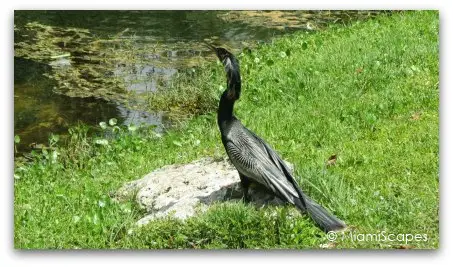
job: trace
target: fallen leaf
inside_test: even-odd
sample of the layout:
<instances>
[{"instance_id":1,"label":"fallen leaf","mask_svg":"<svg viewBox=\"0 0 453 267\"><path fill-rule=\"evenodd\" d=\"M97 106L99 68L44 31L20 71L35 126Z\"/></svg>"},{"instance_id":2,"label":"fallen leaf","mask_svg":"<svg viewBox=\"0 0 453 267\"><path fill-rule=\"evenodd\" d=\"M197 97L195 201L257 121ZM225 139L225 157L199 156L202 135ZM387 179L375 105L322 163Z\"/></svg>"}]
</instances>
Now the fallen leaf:
<instances>
[{"instance_id":1,"label":"fallen leaf","mask_svg":"<svg viewBox=\"0 0 453 267\"><path fill-rule=\"evenodd\" d=\"M421 116L422 113L421 112L417 112L411 115L411 120L419 120Z\"/></svg>"},{"instance_id":2,"label":"fallen leaf","mask_svg":"<svg viewBox=\"0 0 453 267\"><path fill-rule=\"evenodd\" d=\"M326 164L327 166L331 166L336 164L337 156L338 155L335 154L331 155L328 159L328 160Z\"/></svg>"}]
</instances>

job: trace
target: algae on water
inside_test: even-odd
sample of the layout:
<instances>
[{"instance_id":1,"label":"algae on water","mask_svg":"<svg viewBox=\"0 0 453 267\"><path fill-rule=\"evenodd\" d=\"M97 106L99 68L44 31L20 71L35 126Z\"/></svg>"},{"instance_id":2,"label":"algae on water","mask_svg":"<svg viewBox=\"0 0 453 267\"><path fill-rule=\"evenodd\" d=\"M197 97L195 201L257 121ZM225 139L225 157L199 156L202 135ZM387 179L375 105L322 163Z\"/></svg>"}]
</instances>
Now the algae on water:
<instances>
[{"instance_id":1,"label":"algae on water","mask_svg":"<svg viewBox=\"0 0 453 267\"><path fill-rule=\"evenodd\" d=\"M121 63L124 58L130 58L131 54L129 49L115 49L115 45L126 45L128 43L116 44L111 40L96 39L88 30L76 28L65 28L43 25L36 22L27 23L22 29L15 28L15 35L20 41L15 43L15 57L25 58L38 62L47 64L51 66L51 71L43 74L57 83L53 90L57 93L73 97L92 97L101 98L109 101L124 102L128 94L123 81L120 77L115 76L113 71L116 65ZM121 42L118 38L117 43Z\"/></svg>"}]
</instances>

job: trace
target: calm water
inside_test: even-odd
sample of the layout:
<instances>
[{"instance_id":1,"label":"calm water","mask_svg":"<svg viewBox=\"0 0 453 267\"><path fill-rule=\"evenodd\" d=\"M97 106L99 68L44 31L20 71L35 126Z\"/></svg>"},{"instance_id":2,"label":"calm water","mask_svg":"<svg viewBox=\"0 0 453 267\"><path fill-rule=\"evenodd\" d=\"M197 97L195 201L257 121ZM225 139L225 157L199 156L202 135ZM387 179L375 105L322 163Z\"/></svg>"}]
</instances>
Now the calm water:
<instances>
[{"instance_id":1,"label":"calm water","mask_svg":"<svg viewBox=\"0 0 453 267\"><path fill-rule=\"evenodd\" d=\"M15 11L14 111L14 133L21 137L20 150L26 150L30 143L46 143L50 133L64 133L68 127L80 121L94 126L111 118L117 118L120 124L152 124L163 130L166 124L165 115L159 112L147 112L130 101L129 95L152 93L159 87L164 87L179 70L200 64L206 56L212 56L200 43L205 39L237 49L259 42L266 42L275 37L301 30L311 31L318 30L331 23L346 23L352 20L369 17L377 12L331 11L163 11Z\"/></svg>"}]
</instances>

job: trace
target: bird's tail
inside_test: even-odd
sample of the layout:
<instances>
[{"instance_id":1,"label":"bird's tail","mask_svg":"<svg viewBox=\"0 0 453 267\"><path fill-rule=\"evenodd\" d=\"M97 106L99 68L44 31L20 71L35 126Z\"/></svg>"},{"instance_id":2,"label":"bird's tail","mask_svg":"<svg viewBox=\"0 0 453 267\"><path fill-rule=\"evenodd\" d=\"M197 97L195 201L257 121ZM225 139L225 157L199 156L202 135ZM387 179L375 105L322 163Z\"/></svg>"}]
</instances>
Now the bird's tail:
<instances>
[{"instance_id":1,"label":"bird's tail","mask_svg":"<svg viewBox=\"0 0 453 267\"><path fill-rule=\"evenodd\" d=\"M327 210L303 193L301 191L304 201L299 201L301 200L295 202L296 206L301 210L308 213L308 214L322 230L326 232L333 231L337 231L346 228L346 224L342 221L333 215L328 212ZM302 204L305 202L305 205Z\"/></svg>"}]
</instances>

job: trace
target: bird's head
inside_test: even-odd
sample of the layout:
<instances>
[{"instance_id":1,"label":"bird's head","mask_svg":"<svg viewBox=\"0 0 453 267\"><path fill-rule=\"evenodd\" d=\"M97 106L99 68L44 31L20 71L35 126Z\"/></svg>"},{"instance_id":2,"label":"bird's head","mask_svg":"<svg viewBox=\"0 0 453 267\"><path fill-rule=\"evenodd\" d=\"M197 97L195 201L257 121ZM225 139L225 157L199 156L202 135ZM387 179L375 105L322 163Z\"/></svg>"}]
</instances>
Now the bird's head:
<instances>
[{"instance_id":1,"label":"bird's head","mask_svg":"<svg viewBox=\"0 0 453 267\"><path fill-rule=\"evenodd\" d=\"M235 100L239 99L241 90L241 84L240 69L239 64L237 60L234 55L224 48L220 47L216 47L210 44L205 43L211 50L215 52L217 56L224 66L225 71L227 80L227 90L225 91L229 100Z\"/></svg>"},{"instance_id":2,"label":"bird's head","mask_svg":"<svg viewBox=\"0 0 453 267\"><path fill-rule=\"evenodd\" d=\"M239 65L236 59L233 54L224 48L220 47L216 47L208 43L205 43L207 47L211 50L215 52L220 61L222 62L226 69L227 72L228 70L229 69L238 69Z\"/></svg>"},{"instance_id":3,"label":"bird's head","mask_svg":"<svg viewBox=\"0 0 453 267\"><path fill-rule=\"evenodd\" d=\"M218 47L214 50L218 58L223 62L228 59L234 58L233 54L229 52L229 51L224 48L220 47Z\"/></svg>"}]
</instances>

